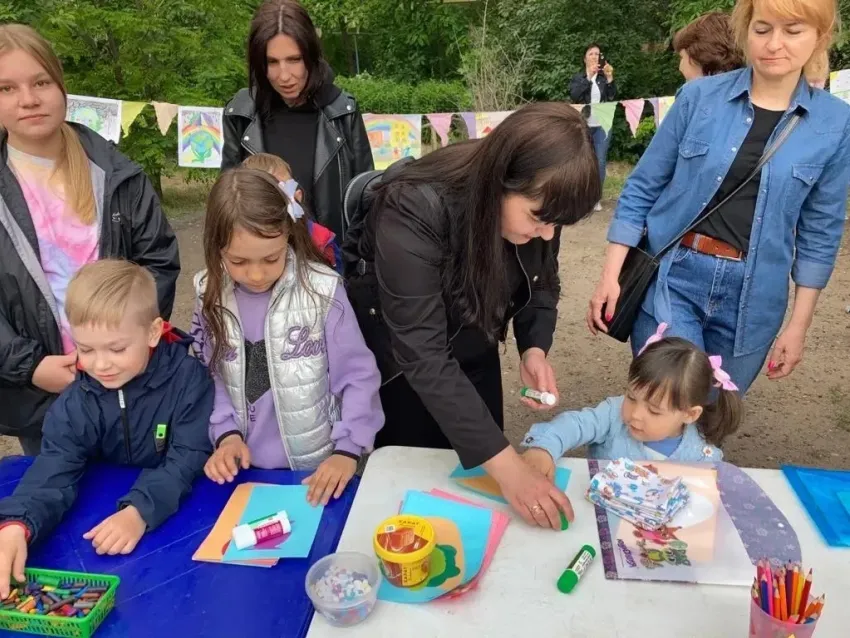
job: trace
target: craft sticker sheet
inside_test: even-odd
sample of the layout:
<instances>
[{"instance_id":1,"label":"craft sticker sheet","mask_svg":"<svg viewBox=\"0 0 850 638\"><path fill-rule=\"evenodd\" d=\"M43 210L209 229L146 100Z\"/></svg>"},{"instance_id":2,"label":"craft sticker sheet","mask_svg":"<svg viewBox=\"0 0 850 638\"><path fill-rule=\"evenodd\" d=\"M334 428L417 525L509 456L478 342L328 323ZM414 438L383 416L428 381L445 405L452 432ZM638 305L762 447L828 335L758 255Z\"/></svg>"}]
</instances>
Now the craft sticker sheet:
<instances>
[{"instance_id":1,"label":"craft sticker sheet","mask_svg":"<svg viewBox=\"0 0 850 638\"><path fill-rule=\"evenodd\" d=\"M363 118L372 153L376 170L382 170L399 160L406 157L420 158L422 153L421 131L422 121L422 115L387 115L365 114Z\"/></svg>"},{"instance_id":2,"label":"craft sticker sheet","mask_svg":"<svg viewBox=\"0 0 850 638\"><path fill-rule=\"evenodd\" d=\"M180 167L199 168L220 168L222 159L223 137L222 119L224 111L220 108L198 107L186 107L180 106L178 112L178 163Z\"/></svg>"},{"instance_id":3,"label":"craft sticker sheet","mask_svg":"<svg viewBox=\"0 0 850 638\"><path fill-rule=\"evenodd\" d=\"M106 139L118 144L121 134L122 112L122 102L118 100L74 95L67 95L66 120L72 122L83 125L96 132Z\"/></svg>"},{"instance_id":4,"label":"craft sticker sheet","mask_svg":"<svg viewBox=\"0 0 850 638\"><path fill-rule=\"evenodd\" d=\"M648 531L640 528L601 507L596 507L597 523L607 579L615 579L681 582L748 586L752 584L753 564L762 556L773 556L785 561L800 559L799 543L790 524L763 491L744 473L726 463L689 465L666 462L641 462L637 463L667 478L682 477L690 495L687 504L669 522L655 530ZM599 473L601 462L591 460L588 465L592 477Z\"/></svg>"}]
</instances>

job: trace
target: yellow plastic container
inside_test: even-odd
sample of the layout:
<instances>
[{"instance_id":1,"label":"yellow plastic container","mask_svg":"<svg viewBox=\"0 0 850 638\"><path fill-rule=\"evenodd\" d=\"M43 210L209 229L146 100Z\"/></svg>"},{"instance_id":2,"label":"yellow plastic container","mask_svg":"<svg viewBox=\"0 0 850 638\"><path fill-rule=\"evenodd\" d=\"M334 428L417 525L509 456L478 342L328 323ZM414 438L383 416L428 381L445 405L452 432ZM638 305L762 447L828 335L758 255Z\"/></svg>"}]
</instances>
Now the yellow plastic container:
<instances>
[{"instance_id":1,"label":"yellow plastic container","mask_svg":"<svg viewBox=\"0 0 850 638\"><path fill-rule=\"evenodd\" d=\"M436 544L436 538L434 529L430 522L424 518L410 515L399 515L390 518L381 523L376 530L373 539L375 553L381 562L383 574L391 584L401 587L413 587L427 579L430 571L431 556Z\"/></svg>"}]
</instances>

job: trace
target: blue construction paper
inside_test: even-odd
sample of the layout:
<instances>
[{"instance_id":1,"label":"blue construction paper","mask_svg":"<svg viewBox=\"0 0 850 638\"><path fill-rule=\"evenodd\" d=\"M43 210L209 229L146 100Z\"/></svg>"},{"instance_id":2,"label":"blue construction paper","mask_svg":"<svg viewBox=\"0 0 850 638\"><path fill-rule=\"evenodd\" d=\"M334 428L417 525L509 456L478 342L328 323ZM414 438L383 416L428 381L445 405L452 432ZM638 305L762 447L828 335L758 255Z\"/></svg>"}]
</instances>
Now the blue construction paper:
<instances>
[{"instance_id":1,"label":"blue construction paper","mask_svg":"<svg viewBox=\"0 0 850 638\"><path fill-rule=\"evenodd\" d=\"M400 509L401 513L415 515L427 518L434 523L434 519L445 519L456 526L462 548L462 559L457 566L461 567L460 582L456 582L457 576L450 581L458 586L466 584L476 576L481 569L492 524L492 510L445 499L431 494L418 491L408 491ZM379 590L378 596L380 600L402 603L423 603L436 599L455 587L446 586L423 586L419 588L401 588L393 585L384 579ZM437 544L449 544L450 539L441 536L440 526L436 524ZM432 557L432 568L430 578L438 578L443 572L436 573L437 566Z\"/></svg>"},{"instance_id":2,"label":"blue construction paper","mask_svg":"<svg viewBox=\"0 0 850 638\"><path fill-rule=\"evenodd\" d=\"M488 476L485 470L480 467L473 468L468 470L464 468L459 464L451 474L449 478L457 482L466 489L479 495L503 504L507 504L507 501L499 494L492 492L479 490L465 482L463 479L474 478L483 478ZM566 491L571 474L570 469L562 467L556 467L554 483L561 491ZM498 488L494 481L494 490Z\"/></svg>"},{"instance_id":3,"label":"blue construction paper","mask_svg":"<svg viewBox=\"0 0 850 638\"><path fill-rule=\"evenodd\" d=\"M309 554L322 517L324 508L321 504L315 507L309 504L307 500L308 486L296 485L258 485L252 490L250 498L240 520L240 524L275 514L282 510L286 511L292 527L291 535L278 547L273 549L253 549L237 550L232 541L223 557L224 562L276 558L306 558Z\"/></svg>"},{"instance_id":4,"label":"blue construction paper","mask_svg":"<svg viewBox=\"0 0 850 638\"><path fill-rule=\"evenodd\" d=\"M841 492L837 493L837 497L847 513L850 514L850 491L848 492Z\"/></svg>"},{"instance_id":5,"label":"blue construction paper","mask_svg":"<svg viewBox=\"0 0 850 638\"><path fill-rule=\"evenodd\" d=\"M850 511L847 507L847 503L842 496L850 492L850 471L829 470L823 469L784 465L781 469L812 520L827 544L834 547L850 547Z\"/></svg>"}]
</instances>

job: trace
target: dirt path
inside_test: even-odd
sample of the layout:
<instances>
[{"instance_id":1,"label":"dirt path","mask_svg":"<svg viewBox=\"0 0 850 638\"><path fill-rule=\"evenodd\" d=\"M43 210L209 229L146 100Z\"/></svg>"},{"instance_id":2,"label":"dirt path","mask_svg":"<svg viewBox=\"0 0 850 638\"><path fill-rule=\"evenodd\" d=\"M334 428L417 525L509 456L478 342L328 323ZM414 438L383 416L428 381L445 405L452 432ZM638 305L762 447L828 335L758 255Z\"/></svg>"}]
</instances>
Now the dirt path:
<instances>
[{"instance_id":1,"label":"dirt path","mask_svg":"<svg viewBox=\"0 0 850 638\"><path fill-rule=\"evenodd\" d=\"M804 361L791 377L781 382L768 382L766 378L757 379L746 400L747 414L744 428L724 446L727 459L739 465L754 467L775 467L781 463L809 464L827 467L850 468L850 360L847 355L850 320L845 308L850 302L850 255L845 241L834 276L820 303L809 337ZM564 409L575 409L595 404L608 396L621 393L630 355L627 346L606 338L593 338L588 334L583 318L586 305L599 273L604 247L604 238L611 211L610 205L587 222L564 232L561 253L561 274L563 285L559 324L552 356ZM179 239L183 272L179 284L173 320L179 327L188 325L193 303L191 276L203 266L200 218L185 218L175 224ZM502 354L507 430L512 441L516 444L534 421L534 416L518 403L519 382L515 344L509 343ZM0 453L18 453L16 440L0 440Z\"/></svg>"}]
</instances>

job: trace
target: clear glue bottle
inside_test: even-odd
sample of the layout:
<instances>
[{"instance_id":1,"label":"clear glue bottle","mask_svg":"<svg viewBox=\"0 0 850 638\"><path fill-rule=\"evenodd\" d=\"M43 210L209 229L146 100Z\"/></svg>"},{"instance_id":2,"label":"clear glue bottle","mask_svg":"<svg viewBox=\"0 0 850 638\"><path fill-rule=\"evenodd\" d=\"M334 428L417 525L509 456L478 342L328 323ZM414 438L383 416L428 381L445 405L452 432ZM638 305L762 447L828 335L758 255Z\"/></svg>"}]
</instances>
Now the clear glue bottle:
<instances>
[{"instance_id":1,"label":"clear glue bottle","mask_svg":"<svg viewBox=\"0 0 850 638\"><path fill-rule=\"evenodd\" d=\"M237 550L247 549L260 543L280 537L291 532L291 524L285 511L281 511L276 514L236 526L232 531L232 538Z\"/></svg>"},{"instance_id":2,"label":"clear glue bottle","mask_svg":"<svg viewBox=\"0 0 850 638\"><path fill-rule=\"evenodd\" d=\"M547 392L543 392L526 387L523 387L520 391L520 395L525 398L528 398L548 406L553 406L556 404L557 400L554 394Z\"/></svg>"}]
</instances>

